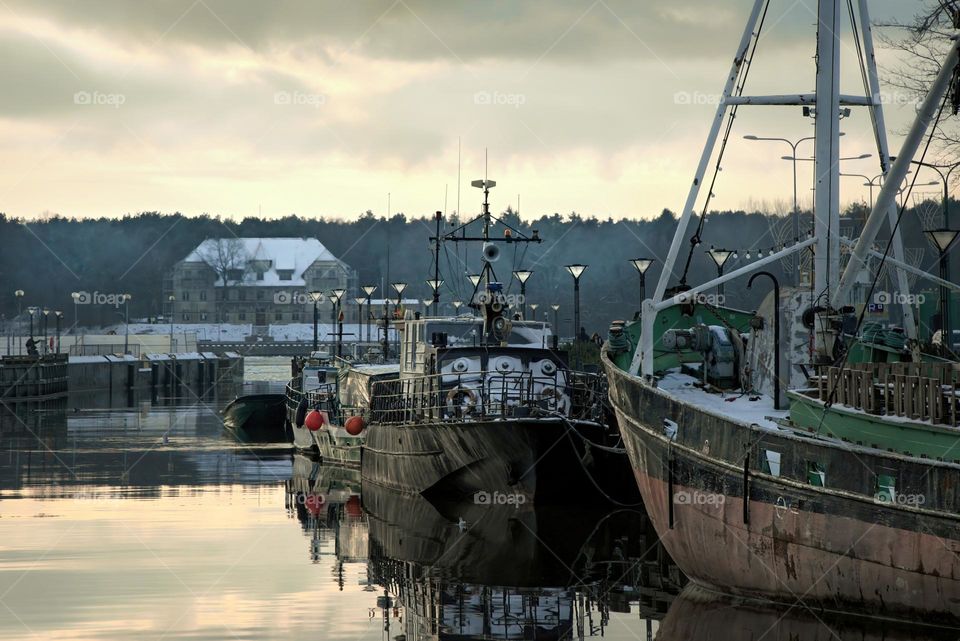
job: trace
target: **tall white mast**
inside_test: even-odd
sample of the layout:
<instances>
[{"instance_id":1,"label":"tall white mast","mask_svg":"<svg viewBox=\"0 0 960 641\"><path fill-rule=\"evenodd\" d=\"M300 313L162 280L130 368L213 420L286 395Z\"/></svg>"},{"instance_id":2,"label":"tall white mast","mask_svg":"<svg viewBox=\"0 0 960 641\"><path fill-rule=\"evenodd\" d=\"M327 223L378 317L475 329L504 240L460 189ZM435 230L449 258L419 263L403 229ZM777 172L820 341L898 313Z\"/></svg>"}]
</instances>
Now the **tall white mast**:
<instances>
[{"instance_id":1,"label":"tall white mast","mask_svg":"<svg viewBox=\"0 0 960 641\"><path fill-rule=\"evenodd\" d=\"M839 276L839 127L840 111L839 26L840 0L818 0L815 142L815 173L814 232L817 239L814 261L815 281L814 304L827 304L831 293L835 291ZM818 331L818 336L825 335Z\"/></svg>"}]
</instances>

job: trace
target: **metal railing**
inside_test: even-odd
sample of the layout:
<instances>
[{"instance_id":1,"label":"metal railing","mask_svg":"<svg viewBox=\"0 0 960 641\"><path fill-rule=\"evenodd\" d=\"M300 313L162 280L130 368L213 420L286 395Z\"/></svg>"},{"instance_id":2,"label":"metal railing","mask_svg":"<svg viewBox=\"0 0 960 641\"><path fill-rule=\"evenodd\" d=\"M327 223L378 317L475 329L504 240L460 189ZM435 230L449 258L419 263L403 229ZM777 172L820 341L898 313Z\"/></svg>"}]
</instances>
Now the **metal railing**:
<instances>
[{"instance_id":1,"label":"metal railing","mask_svg":"<svg viewBox=\"0 0 960 641\"><path fill-rule=\"evenodd\" d=\"M441 374L381 381L373 384L370 423L391 424L415 423L425 421L473 421L494 418L540 417L561 415L570 419L602 422L607 383L604 375L581 372L559 371L554 376L534 376L530 373L472 372L461 374Z\"/></svg>"}]
</instances>

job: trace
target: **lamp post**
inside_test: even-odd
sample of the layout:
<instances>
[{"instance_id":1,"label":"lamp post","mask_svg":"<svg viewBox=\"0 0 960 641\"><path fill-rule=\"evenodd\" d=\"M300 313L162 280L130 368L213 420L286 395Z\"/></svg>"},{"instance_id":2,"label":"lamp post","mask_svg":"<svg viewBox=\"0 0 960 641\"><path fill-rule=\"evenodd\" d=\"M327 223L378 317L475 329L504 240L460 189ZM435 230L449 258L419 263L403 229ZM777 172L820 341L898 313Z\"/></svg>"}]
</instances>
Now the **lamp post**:
<instances>
[{"instance_id":1,"label":"lamp post","mask_svg":"<svg viewBox=\"0 0 960 641\"><path fill-rule=\"evenodd\" d=\"M174 309L174 305L176 298L173 294L168 296L170 323L170 352L175 354L176 350L174 332L174 318L175 314Z\"/></svg>"},{"instance_id":2,"label":"lamp post","mask_svg":"<svg viewBox=\"0 0 960 641\"><path fill-rule=\"evenodd\" d=\"M322 292L318 291L312 291L307 294L313 304L313 351L315 352L319 350L318 330L319 310L318 304L322 301L324 297Z\"/></svg>"},{"instance_id":3,"label":"lamp post","mask_svg":"<svg viewBox=\"0 0 960 641\"><path fill-rule=\"evenodd\" d=\"M944 166L939 166L920 161L915 160L911 163L931 169L937 172L941 179L943 184L943 199L942 203L943 211L943 231L950 229L949 201L949 180L951 175L956 168L960 167L960 163ZM946 280L949 280L949 259L945 254L941 258L944 262L944 272L948 276L940 276Z\"/></svg>"},{"instance_id":4,"label":"lamp post","mask_svg":"<svg viewBox=\"0 0 960 641\"><path fill-rule=\"evenodd\" d=\"M333 289L330 295L331 301L333 305L334 315L334 319L337 329L336 354L338 358L342 356L342 340L343 318L341 307L341 301L347 290L341 288Z\"/></svg>"},{"instance_id":5,"label":"lamp post","mask_svg":"<svg viewBox=\"0 0 960 641\"><path fill-rule=\"evenodd\" d=\"M124 308L125 316L124 314L125 330L124 354L129 354L129 302L132 297L130 293L124 293Z\"/></svg>"},{"instance_id":6,"label":"lamp post","mask_svg":"<svg viewBox=\"0 0 960 641\"><path fill-rule=\"evenodd\" d=\"M532 276L533 272L532 270L513 270L513 276L520 282L521 290L520 294L521 296L521 315L524 319L526 316L526 289L525 289L527 280Z\"/></svg>"},{"instance_id":7,"label":"lamp post","mask_svg":"<svg viewBox=\"0 0 960 641\"><path fill-rule=\"evenodd\" d=\"M407 286L407 284L403 282L395 282L390 285L397 292L397 299L396 303L395 312L399 312L400 308L402 304L402 295Z\"/></svg>"},{"instance_id":8,"label":"lamp post","mask_svg":"<svg viewBox=\"0 0 960 641\"><path fill-rule=\"evenodd\" d=\"M358 296L354 298L354 302L356 303L358 311L357 322L357 342L361 342L363 338L361 330L362 328L361 324L362 320L363 306L366 300L365 296Z\"/></svg>"},{"instance_id":9,"label":"lamp post","mask_svg":"<svg viewBox=\"0 0 960 641\"><path fill-rule=\"evenodd\" d=\"M733 251L722 249L716 249L712 246L706 252L717 266L718 278L722 276L724 267L726 263L734 253ZM718 304L722 304L722 299L724 292L723 284L719 284L717 288Z\"/></svg>"},{"instance_id":10,"label":"lamp post","mask_svg":"<svg viewBox=\"0 0 960 641\"><path fill-rule=\"evenodd\" d=\"M18 349L18 355L22 355L22 346L23 342L22 337L18 336L21 332L22 323L21 319L22 313L22 300L25 294L24 290L18 288L14 293L17 300L18 311L17 318Z\"/></svg>"},{"instance_id":11,"label":"lamp post","mask_svg":"<svg viewBox=\"0 0 960 641\"><path fill-rule=\"evenodd\" d=\"M452 304L455 309L455 316L459 316L459 310L462 304L462 301L458 300L453 300Z\"/></svg>"},{"instance_id":12,"label":"lamp post","mask_svg":"<svg viewBox=\"0 0 960 641\"><path fill-rule=\"evenodd\" d=\"M42 316L41 320L43 340L43 354L48 348L48 318L51 311L45 307L42 311Z\"/></svg>"},{"instance_id":13,"label":"lamp post","mask_svg":"<svg viewBox=\"0 0 960 641\"><path fill-rule=\"evenodd\" d=\"M781 397L780 360L781 347L780 344L780 287L777 278L771 273L767 271L761 271L753 274L749 280L746 289L750 289L754 280L760 276L766 276L772 280L774 288L774 399L774 409L778 410L781 409Z\"/></svg>"},{"instance_id":14,"label":"lamp post","mask_svg":"<svg viewBox=\"0 0 960 641\"><path fill-rule=\"evenodd\" d=\"M372 313L372 303L371 299L372 295L378 287L374 285L367 285L362 287L362 289L366 295L367 314L366 323L366 341L370 343L370 317Z\"/></svg>"},{"instance_id":15,"label":"lamp post","mask_svg":"<svg viewBox=\"0 0 960 641\"><path fill-rule=\"evenodd\" d=\"M61 320L63 316L63 312L59 311L54 312L55 317L56 339L56 353L59 354L61 349Z\"/></svg>"},{"instance_id":16,"label":"lamp post","mask_svg":"<svg viewBox=\"0 0 960 641\"><path fill-rule=\"evenodd\" d=\"M540 304L532 303L529 306L529 307L531 311L531 320L537 321L536 320L536 311Z\"/></svg>"},{"instance_id":17,"label":"lamp post","mask_svg":"<svg viewBox=\"0 0 960 641\"><path fill-rule=\"evenodd\" d=\"M640 301L642 306L643 299L645 301L645 273L653 263L655 259L645 258L635 258L630 261L637 271L640 279Z\"/></svg>"},{"instance_id":18,"label":"lamp post","mask_svg":"<svg viewBox=\"0 0 960 641\"><path fill-rule=\"evenodd\" d=\"M960 232L944 228L931 230L925 232L938 250L939 258L940 278L948 281L948 269L947 254L956 237ZM953 340L949 316L950 316L949 293L945 286L941 285L939 289L940 299L941 327L944 343L948 349L953 350Z\"/></svg>"},{"instance_id":19,"label":"lamp post","mask_svg":"<svg viewBox=\"0 0 960 641\"><path fill-rule=\"evenodd\" d=\"M29 338L32 339L34 331L33 319L34 315L37 311L36 307L30 306L32 307L28 307L29 325Z\"/></svg>"},{"instance_id":20,"label":"lamp post","mask_svg":"<svg viewBox=\"0 0 960 641\"><path fill-rule=\"evenodd\" d=\"M438 309L439 307L440 298L439 295L439 291L444 282L442 279L437 278L435 279L430 279L426 281L428 285L432 291L432 303L438 303Z\"/></svg>"},{"instance_id":21,"label":"lamp post","mask_svg":"<svg viewBox=\"0 0 960 641\"><path fill-rule=\"evenodd\" d=\"M565 265L565 267L573 278L574 282L574 345L576 349L576 366L579 370L582 365L582 360L580 346L580 279L588 265L578 264Z\"/></svg>"},{"instance_id":22,"label":"lamp post","mask_svg":"<svg viewBox=\"0 0 960 641\"><path fill-rule=\"evenodd\" d=\"M803 137L795 141L795 142L785 138L775 137L761 137L753 135L745 135L744 139L752 141L770 141L783 142L789 145L792 151L791 156L792 160L793 186L793 218L794 238L799 240L800 234L800 219L797 194L797 166L796 161L797 153L797 149L800 143L810 140L814 140L815 136ZM846 135L841 131L840 136Z\"/></svg>"},{"instance_id":23,"label":"lamp post","mask_svg":"<svg viewBox=\"0 0 960 641\"><path fill-rule=\"evenodd\" d=\"M560 304L553 304L550 306L554 313L554 333L559 335L559 312Z\"/></svg>"}]
</instances>

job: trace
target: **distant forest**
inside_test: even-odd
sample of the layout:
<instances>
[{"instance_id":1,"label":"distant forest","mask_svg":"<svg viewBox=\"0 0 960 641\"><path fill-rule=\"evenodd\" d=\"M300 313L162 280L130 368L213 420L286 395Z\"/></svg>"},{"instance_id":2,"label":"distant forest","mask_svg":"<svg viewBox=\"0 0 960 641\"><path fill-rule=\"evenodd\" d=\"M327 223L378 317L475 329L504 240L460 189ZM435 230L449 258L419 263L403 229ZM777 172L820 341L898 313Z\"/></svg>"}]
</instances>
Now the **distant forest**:
<instances>
[{"instance_id":1,"label":"distant forest","mask_svg":"<svg viewBox=\"0 0 960 641\"><path fill-rule=\"evenodd\" d=\"M355 220L311 219L294 216L267 220L252 218L235 221L208 216L190 217L149 212L120 218L19 220L0 214L0 273L4 287L0 299L0 310L6 319L16 315L18 303L14 290L24 290L21 306L37 306L64 311L67 326L73 323L71 292L131 293L130 316L144 318L163 314L163 279L176 263L207 237L314 237L359 272L361 284L405 281L411 285L404 296L427 298L430 291L424 280L433 276L430 237L435 231L432 217L409 217L399 213L386 220L368 212ZM646 278L648 295L656 284L677 222L670 210L650 220L601 220L572 213L522 220L509 209L499 217L529 235L535 228L544 242L505 245L495 271L511 293L519 293L519 284L509 276L514 268L531 269L535 272L527 284L527 301L541 305L536 315L541 318L551 303L559 304L564 333L572 330L573 284L565 264L582 263L589 266L581 280L582 322L589 332L604 332L611 319L630 317L639 306L639 276L628 260L642 256L657 259ZM793 242L789 216L725 210L707 215L700 245L694 250L687 281L696 284L716 275L716 268L704 252L712 246L738 250L738 258L727 265L728 271L785 242ZM440 297L445 301L469 296L466 275L480 270L480 246L447 242L441 252L440 271L445 283ZM926 201L908 209L902 219L910 261L925 269L935 269L935 255L922 234L923 227L941 226L941 203ZM765 293L766 286L747 292L744 280L726 286L727 304L753 309ZM81 312L81 324L112 324L120 319L111 306L91 306ZM852 205L844 214L845 226L855 228L866 212L863 205ZM797 270L795 264L778 264L770 270L782 277ZM676 274L682 271L691 244L684 243ZM453 217L444 220L444 233L462 222ZM493 234L503 237L503 228L498 225ZM809 225L810 214L804 213L804 229Z\"/></svg>"}]
</instances>

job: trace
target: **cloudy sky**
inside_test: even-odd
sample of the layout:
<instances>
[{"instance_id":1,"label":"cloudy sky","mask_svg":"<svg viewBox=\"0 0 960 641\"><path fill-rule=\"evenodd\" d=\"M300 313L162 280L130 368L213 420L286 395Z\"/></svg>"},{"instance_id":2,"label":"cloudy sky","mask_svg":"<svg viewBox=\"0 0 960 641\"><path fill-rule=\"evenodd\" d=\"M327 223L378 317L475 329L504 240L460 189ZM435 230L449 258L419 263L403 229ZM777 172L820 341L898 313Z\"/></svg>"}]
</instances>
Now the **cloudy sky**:
<instances>
[{"instance_id":1,"label":"cloudy sky","mask_svg":"<svg viewBox=\"0 0 960 641\"><path fill-rule=\"evenodd\" d=\"M385 214L389 192L393 210L418 215L458 205L458 144L462 158L461 210L476 212L479 197L468 181L483 176L486 149L497 209L520 200L522 216L574 211L602 216L644 217L681 206L722 84L751 2L747 0L569 0L532 1L371 0L256 2L249 0L1 0L0 5L0 212L31 218L52 212L70 216L117 216L144 210L243 217L257 214L353 217L368 209ZM743 133L798 137L812 134L812 122L791 108L742 109L716 194L718 207L735 207L790 197L791 177L787 145L741 141ZM815 0L773 0L748 93L813 91ZM874 159L845 163L844 171L874 175L878 165L865 110L846 121L843 155L874 153ZM919 5L918 0L873 0L874 21L908 17ZM844 93L862 92L852 48L847 42ZM913 105L890 94L891 129L901 128ZM858 179L845 180L847 200L866 197ZM801 185L810 185L810 163L802 163Z\"/></svg>"}]
</instances>

